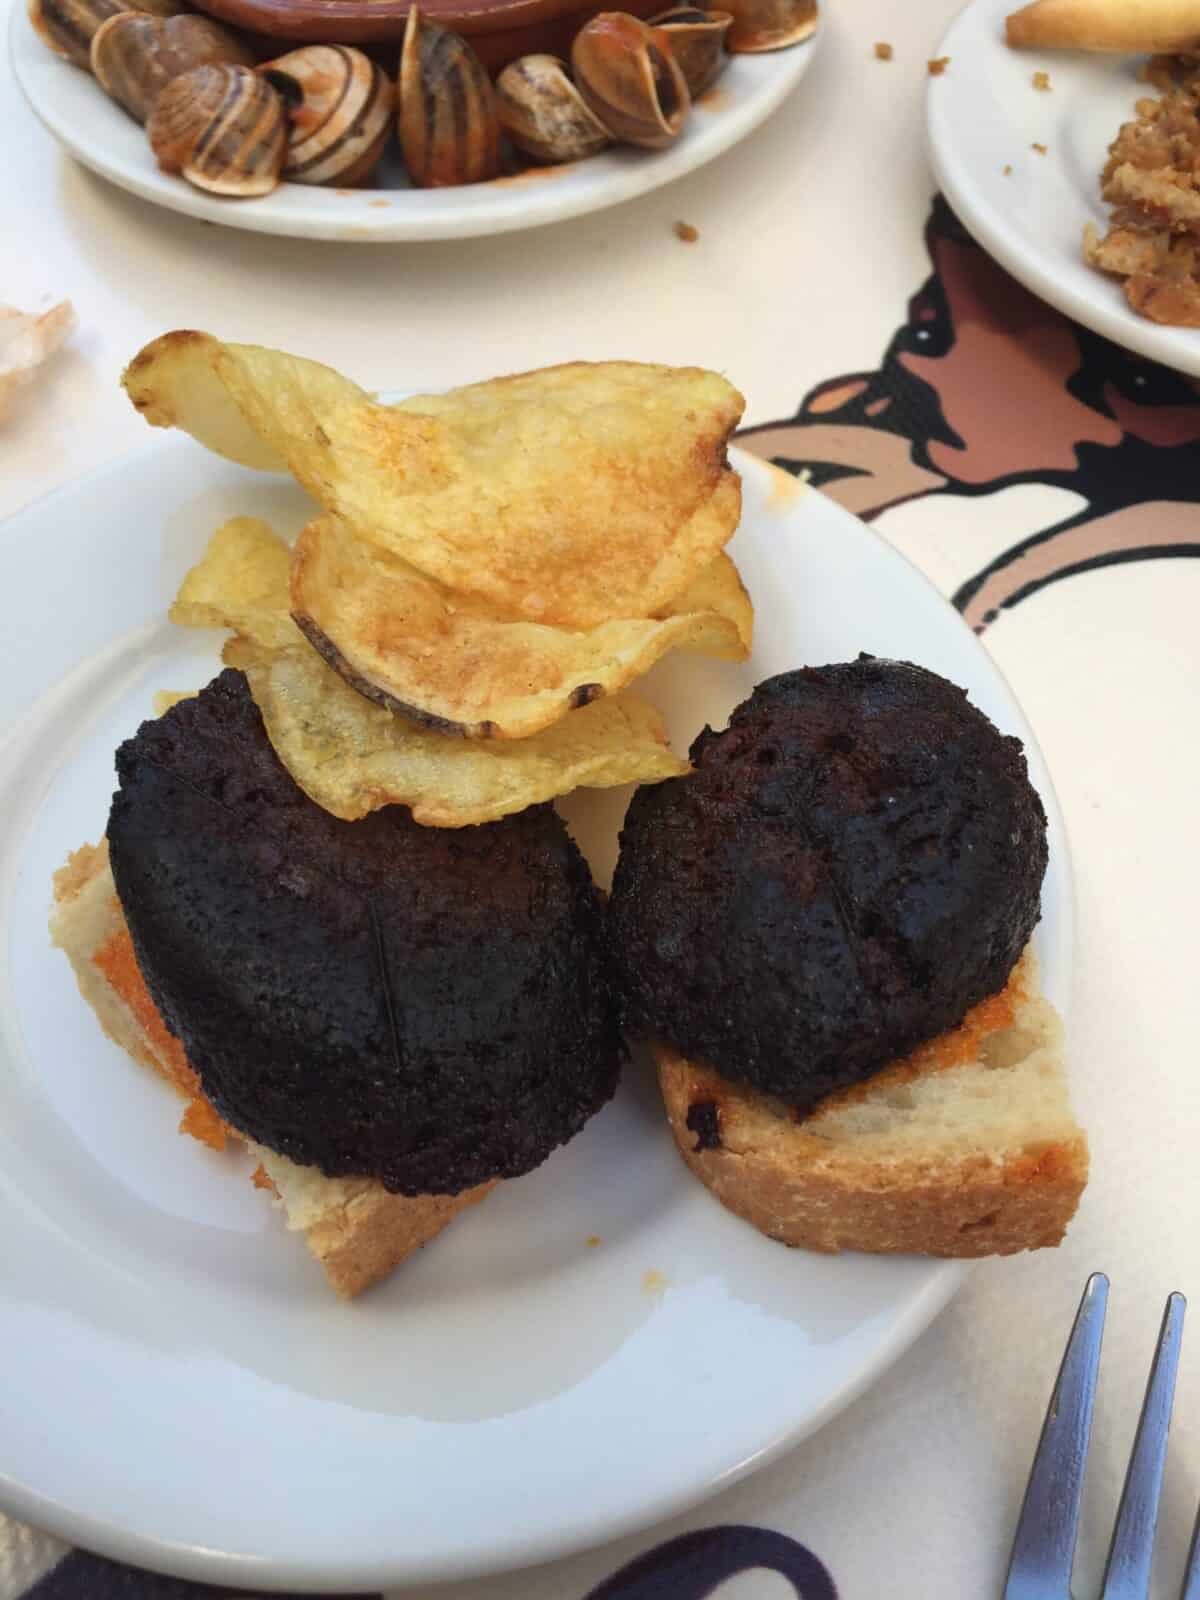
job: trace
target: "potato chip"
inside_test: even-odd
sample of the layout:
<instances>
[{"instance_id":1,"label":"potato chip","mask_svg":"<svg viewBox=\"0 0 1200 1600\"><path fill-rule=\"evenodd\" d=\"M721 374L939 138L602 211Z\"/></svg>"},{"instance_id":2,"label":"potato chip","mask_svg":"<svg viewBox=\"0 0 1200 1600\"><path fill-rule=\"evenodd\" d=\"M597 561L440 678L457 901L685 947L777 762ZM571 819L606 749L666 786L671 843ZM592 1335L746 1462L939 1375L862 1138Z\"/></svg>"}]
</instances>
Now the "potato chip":
<instances>
[{"instance_id":1,"label":"potato chip","mask_svg":"<svg viewBox=\"0 0 1200 1600\"><path fill-rule=\"evenodd\" d=\"M276 653L240 640L226 658L245 672L274 749L298 786L326 811L350 821L392 803L410 806L415 822L447 829L494 820L582 787L609 787L629 782L654 782L686 772L689 764L671 752L659 712L635 696L624 693L581 708L530 739L482 742L457 739L420 727L364 699L307 647Z\"/></svg>"},{"instance_id":2,"label":"potato chip","mask_svg":"<svg viewBox=\"0 0 1200 1600\"><path fill-rule=\"evenodd\" d=\"M244 466L263 471L287 472L287 464L259 435L231 401L222 376L229 348L205 333L179 329L153 341L138 353L122 374L122 384L133 404L153 427L179 427L211 451Z\"/></svg>"},{"instance_id":3,"label":"potato chip","mask_svg":"<svg viewBox=\"0 0 1200 1600\"><path fill-rule=\"evenodd\" d=\"M682 643L680 647L693 653L718 656L724 659L745 660L751 653L754 629L754 611L752 602L734 562L728 554L722 553L670 602L652 614L659 619L690 613L716 613L732 626L737 635L737 647L728 651L710 648L705 637Z\"/></svg>"},{"instance_id":4,"label":"potato chip","mask_svg":"<svg viewBox=\"0 0 1200 1600\"><path fill-rule=\"evenodd\" d=\"M266 664L274 656L274 652L243 636L235 634L225 641L221 653L221 659L224 666L234 668L248 673L250 668Z\"/></svg>"},{"instance_id":5,"label":"potato chip","mask_svg":"<svg viewBox=\"0 0 1200 1600\"><path fill-rule=\"evenodd\" d=\"M227 522L214 533L200 562L189 571L168 614L171 621L183 626L202 628L230 628L266 646L285 648L297 644L296 630L289 615L288 573L291 555L288 545L265 522L253 517L238 517Z\"/></svg>"},{"instance_id":6,"label":"potato chip","mask_svg":"<svg viewBox=\"0 0 1200 1600\"><path fill-rule=\"evenodd\" d=\"M185 700L195 697L197 690L181 691L160 690L155 692L153 698L153 708L155 717L161 717L176 705Z\"/></svg>"},{"instance_id":7,"label":"potato chip","mask_svg":"<svg viewBox=\"0 0 1200 1600\"><path fill-rule=\"evenodd\" d=\"M221 652L224 663L245 672L275 751L299 787L326 810L349 821L392 802L410 806L415 820L429 826L456 827L495 819L583 786L608 787L627 782L656 781L688 771L688 764L670 751L659 712L633 695L619 695L571 713L552 728L529 739L481 744L433 732L368 701L321 660L288 615L286 575L290 552L285 542L258 519L238 518L217 529L202 560L188 574L170 616L185 626L223 626L237 630Z\"/></svg>"},{"instance_id":8,"label":"potato chip","mask_svg":"<svg viewBox=\"0 0 1200 1600\"><path fill-rule=\"evenodd\" d=\"M710 564L733 533L740 513L740 482L725 464L726 443L745 405L740 394L720 376L698 369L631 363L573 363L382 407L356 385L318 364L255 346L224 344L206 335L175 332L145 347L123 378L131 400L154 426L180 426L211 448L244 464L272 468L284 464L317 501L358 534L450 588L487 600L513 617L576 629L654 613Z\"/></svg>"},{"instance_id":9,"label":"potato chip","mask_svg":"<svg viewBox=\"0 0 1200 1600\"><path fill-rule=\"evenodd\" d=\"M461 609L457 596L413 569L357 540L333 517L321 517L304 529L293 551L291 578L292 616L321 655L361 694L426 726L474 738L524 738L549 726L571 710L622 688L675 646L732 659L745 659L749 649L750 606L731 560L723 555L655 619L617 620L580 632L506 619L477 603Z\"/></svg>"}]
</instances>

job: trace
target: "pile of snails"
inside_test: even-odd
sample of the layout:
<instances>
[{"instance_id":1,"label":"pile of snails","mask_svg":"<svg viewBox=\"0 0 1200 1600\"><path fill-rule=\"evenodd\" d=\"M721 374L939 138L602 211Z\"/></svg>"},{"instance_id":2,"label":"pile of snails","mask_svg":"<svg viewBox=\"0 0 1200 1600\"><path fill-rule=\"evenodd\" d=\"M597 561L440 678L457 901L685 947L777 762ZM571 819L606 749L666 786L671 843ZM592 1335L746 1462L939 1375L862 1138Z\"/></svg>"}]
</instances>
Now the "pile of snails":
<instances>
[{"instance_id":1,"label":"pile of snails","mask_svg":"<svg viewBox=\"0 0 1200 1600\"><path fill-rule=\"evenodd\" d=\"M348 187L368 183L396 126L408 177L420 188L487 182L511 168L510 149L535 164L585 160L614 142L661 150L678 138L693 102L713 84L730 54L782 48L808 37L816 23L816 0L722 0L727 10L707 11L682 3L646 23L627 13L602 12L579 29L569 63L549 54L529 54L507 65L494 83L466 39L429 21L414 2L408 14L396 83L360 49L332 44L308 44L262 63L233 31L170 0L138 0L140 10L129 10L118 0L29 0L31 21L50 48L87 71L145 129L159 167L212 194L242 198L266 195L282 181Z\"/></svg>"}]
</instances>

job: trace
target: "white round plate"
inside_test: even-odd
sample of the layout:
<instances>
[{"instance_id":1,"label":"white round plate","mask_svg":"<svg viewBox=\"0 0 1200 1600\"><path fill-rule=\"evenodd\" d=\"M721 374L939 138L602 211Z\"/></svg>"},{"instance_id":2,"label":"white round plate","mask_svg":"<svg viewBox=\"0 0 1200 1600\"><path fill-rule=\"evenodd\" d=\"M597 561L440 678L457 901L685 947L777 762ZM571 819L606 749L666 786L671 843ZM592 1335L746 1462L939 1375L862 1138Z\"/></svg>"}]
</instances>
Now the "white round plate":
<instances>
[{"instance_id":1,"label":"white round plate","mask_svg":"<svg viewBox=\"0 0 1200 1600\"><path fill-rule=\"evenodd\" d=\"M1082 238L1086 222L1106 232L1108 211L1100 195L1100 174L1119 127L1133 116L1136 99L1154 91L1136 79L1143 59L1072 51L1012 50L1004 42L1004 19L1019 0L973 0L952 24L936 53L951 58L943 75L928 80L927 113L931 157L940 188L967 229L1021 283L1062 312L1125 348L1184 372L1200 376L1200 330L1162 327L1130 309L1117 278L1096 271L1082 260ZM1035 72L1048 72L1052 89L1039 92L1031 81Z\"/></svg>"},{"instance_id":2,"label":"white round plate","mask_svg":"<svg viewBox=\"0 0 1200 1600\"><path fill-rule=\"evenodd\" d=\"M678 1161L648 1069L635 1061L614 1101L537 1172L502 1187L391 1278L349 1306L335 1300L317 1266L249 1182L249 1164L176 1137L180 1102L103 1038L46 930L51 874L73 847L104 832L116 745L150 715L154 690L197 688L218 669L218 639L168 625L166 606L215 525L234 512L264 516L291 534L307 514L300 491L220 461L171 436L22 511L0 531L0 591L6 598L6 669L0 682L0 912L7 937L0 973L0 1417L0 1502L18 1516L104 1553L194 1578L231 1584L365 1590L517 1567L600 1542L678 1512L792 1445L849 1402L922 1331L964 1278L962 1263L788 1252L722 1209ZM745 519L732 547L757 607L757 643L745 666L677 655L645 680L682 749L771 673L869 652L918 660L960 683L1002 729L1021 735L1051 819L1051 855L1037 944L1048 991L1061 1007L1067 992L1072 913L1066 845L1049 778L1023 716L976 638L920 575L857 519L762 461L734 452L745 481ZM600 880L607 883L628 791L580 792L562 805Z\"/></svg>"},{"instance_id":3,"label":"white round plate","mask_svg":"<svg viewBox=\"0 0 1200 1600\"><path fill-rule=\"evenodd\" d=\"M14 74L35 114L74 157L107 179L145 199L204 220L265 233L360 242L442 239L496 234L564 220L643 195L707 163L749 134L777 108L810 66L820 34L791 49L761 55L732 57L717 84L697 102L676 144L661 153L618 147L583 162L533 170L487 183L440 190L410 188L398 158L389 154L372 189L332 189L284 183L266 198L238 201L211 196L158 169L144 132L88 75L52 53L33 32L23 4L13 5L8 42Z\"/></svg>"}]
</instances>

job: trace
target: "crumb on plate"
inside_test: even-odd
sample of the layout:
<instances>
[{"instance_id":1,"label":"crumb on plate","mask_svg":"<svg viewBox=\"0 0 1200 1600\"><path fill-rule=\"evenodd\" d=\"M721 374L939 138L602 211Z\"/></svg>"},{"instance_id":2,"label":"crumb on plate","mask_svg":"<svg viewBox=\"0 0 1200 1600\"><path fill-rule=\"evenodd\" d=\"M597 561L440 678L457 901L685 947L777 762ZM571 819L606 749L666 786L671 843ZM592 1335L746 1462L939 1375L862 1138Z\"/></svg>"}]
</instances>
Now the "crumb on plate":
<instances>
[{"instance_id":1,"label":"crumb on plate","mask_svg":"<svg viewBox=\"0 0 1200 1600\"><path fill-rule=\"evenodd\" d=\"M642 1279L642 1289L649 1294L661 1294L669 1285L669 1281L664 1274L652 1268L644 1273Z\"/></svg>"},{"instance_id":2,"label":"crumb on plate","mask_svg":"<svg viewBox=\"0 0 1200 1600\"><path fill-rule=\"evenodd\" d=\"M587 1237L586 1244L588 1248L596 1248L602 1243L602 1239L600 1235L592 1234Z\"/></svg>"},{"instance_id":3,"label":"crumb on plate","mask_svg":"<svg viewBox=\"0 0 1200 1600\"><path fill-rule=\"evenodd\" d=\"M934 77L943 75L950 62L950 56L932 58L927 63L927 67L929 75Z\"/></svg>"},{"instance_id":4,"label":"crumb on plate","mask_svg":"<svg viewBox=\"0 0 1200 1600\"><path fill-rule=\"evenodd\" d=\"M1003 169L1003 175L1007 177L1012 175L1013 171L1013 168L1011 164L1006 164Z\"/></svg>"},{"instance_id":5,"label":"crumb on plate","mask_svg":"<svg viewBox=\"0 0 1200 1600\"><path fill-rule=\"evenodd\" d=\"M695 243L699 238L699 231L692 225L684 221L677 221L674 225L674 232L679 239L687 243Z\"/></svg>"},{"instance_id":6,"label":"crumb on plate","mask_svg":"<svg viewBox=\"0 0 1200 1600\"><path fill-rule=\"evenodd\" d=\"M885 41L881 41L874 44L874 52L875 58L881 61L892 61L894 54L893 46Z\"/></svg>"},{"instance_id":7,"label":"crumb on plate","mask_svg":"<svg viewBox=\"0 0 1200 1600\"><path fill-rule=\"evenodd\" d=\"M1038 142L1033 142L1031 149L1043 156L1048 153L1048 148L1045 144Z\"/></svg>"},{"instance_id":8,"label":"crumb on plate","mask_svg":"<svg viewBox=\"0 0 1200 1600\"><path fill-rule=\"evenodd\" d=\"M1048 73L1044 71L1035 71L1032 76L1032 84L1035 90L1044 91L1050 91L1052 87L1050 77Z\"/></svg>"}]
</instances>

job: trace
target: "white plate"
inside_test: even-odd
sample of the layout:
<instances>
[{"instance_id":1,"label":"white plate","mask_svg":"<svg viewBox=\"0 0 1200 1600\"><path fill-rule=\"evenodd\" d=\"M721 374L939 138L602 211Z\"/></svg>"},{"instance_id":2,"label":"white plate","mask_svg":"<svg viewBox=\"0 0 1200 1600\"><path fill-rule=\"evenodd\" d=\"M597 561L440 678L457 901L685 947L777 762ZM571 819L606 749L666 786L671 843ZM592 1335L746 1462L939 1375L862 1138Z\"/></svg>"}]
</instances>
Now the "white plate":
<instances>
[{"instance_id":1,"label":"white plate","mask_svg":"<svg viewBox=\"0 0 1200 1600\"><path fill-rule=\"evenodd\" d=\"M1119 127L1133 116L1136 99L1154 91L1136 80L1141 60L1085 52L1010 50L1004 41L1004 19L1020 0L973 0L953 23L936 53L951 58L944 75L928 80L927 105L930 150L939 185L966 228L1007 270L1034 293L1079 322L1128 349L1192 375L1200 375L1200 331L1160 326L1132 312L1118 280L1089 267L1082 258L1083 229L1089 221L1106 232L1108 210L1100 196L1100 173ZM1050 92L1035 90L1031 79L1036 71L1050 74ZM1045 156L1032 149L1034 142L1047 146Z\"/></svg>"},{"instance_id":2,"label":"white plate","mask_svg":"<svg viewBox=\"0 0 1200 1600\"><path fill-rule=\"evenodd\" d=\"M502 1188L394 1277L349 1307L334 1301L317 1266L248 1183L247 1163L177 1139L178 1100L102 1037L46 931L51 873L72 847L103 833L117 743L150 714L154 689L198 687L217 669L217 639L170 627L164 609L214 526L235 511L266 516L288 533L302 525L306 501L281 479L252 475L172 436L26 509L0 530L0 592L7 596L6 670L0 683L0 912L8 936L0 969L0 1403L0 1500L18 1516L108 1554L213 1582L366 1589L529 1564L644 1526L699 1500L813 1431L875 1378L931 1320L964 1278L961 1264L787 1252L720 1208L678 1162L647 1072L631 1067L616 1100L539 1171ZM916 659L958 681L1002 728L1021 735L1051 819L1051 854L1037 943L1049 992L1061 1007L1067 994L1072 912L1066 846L1047 772L1018 707L974 636L924 579L856 518L762 462L735 452L745 483L745 516L733 548L758 609L755 657L744 667L679 655L646 680L682 748L773 672L868 652ZM605 882L627 791L575 795L563 808Z\"/></svg>"},{"instance_id":3,"label":"white plate","mask_svg":"<svg viewBox=\"0 0 1200 1600\"><path fill-rule=\"evenodd\" d=\"M485 184L438 190L409 188L398 158L388 157L374 188L351 190L282 184L267 198L239 201L211 196L159 171L142 129L85 73L53 54L34 33L22 3L12 9L9 42L13 72L35 114L73 156L104 177L143 198L203 220L274 234L361 242L436 239L497 234L567 219L643 195L709 162L753 131L783 100L810 66L820 34L792 49L762 55L733 57L716 85L696 105L677 143L662 153L616 148L581 163L538 169Z\"/></svg>"}]
</instances>

